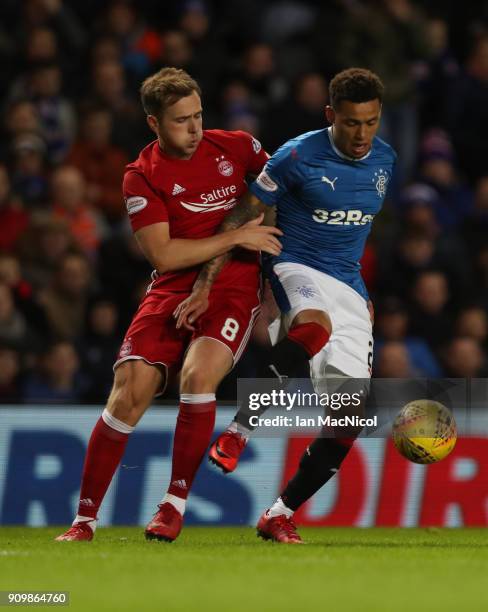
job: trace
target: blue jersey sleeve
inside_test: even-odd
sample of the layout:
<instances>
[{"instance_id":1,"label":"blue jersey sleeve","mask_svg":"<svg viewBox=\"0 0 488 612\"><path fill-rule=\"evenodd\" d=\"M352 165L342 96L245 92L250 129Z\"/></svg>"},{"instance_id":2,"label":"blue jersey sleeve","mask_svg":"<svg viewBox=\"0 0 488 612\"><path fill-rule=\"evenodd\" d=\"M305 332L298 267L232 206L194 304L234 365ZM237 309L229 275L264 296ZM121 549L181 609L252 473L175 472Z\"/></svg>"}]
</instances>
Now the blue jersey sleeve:
<instances>
[{"instance_id":1,"label":"blue jersey sleeve","mask_svg":"<svg viewBox=\"0 0 488 612\"><path fill-rule=\"evenodd\" d=\"M290 191L299 182L300 178L298 166L298 156L296 150L291 142L287 142L279 148L271 158L267 162L265 166L257 178L249 187L250 191L264 203L270 206L276 205L286 192Z\"/></svg>"}]
</instances>

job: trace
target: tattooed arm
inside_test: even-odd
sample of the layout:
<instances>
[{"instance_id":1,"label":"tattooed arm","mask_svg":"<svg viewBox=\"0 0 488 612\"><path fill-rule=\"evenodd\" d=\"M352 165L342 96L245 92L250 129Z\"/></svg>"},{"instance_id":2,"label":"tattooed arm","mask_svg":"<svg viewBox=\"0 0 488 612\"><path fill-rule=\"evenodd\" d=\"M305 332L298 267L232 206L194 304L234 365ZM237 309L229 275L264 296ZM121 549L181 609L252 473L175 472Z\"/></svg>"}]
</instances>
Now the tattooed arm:
<instances>
[{"instance_id":1,"label":"tattooed arm","mask_svg":"<svg viewBox=\"0 0 488 612\"><path fill-rule=\"evenodd\" d=\"M220 226L216 233L220 233L239 228L249 222L256 221L250 225L260 225L264 217L264 213L267 207L255 196L251 192L247 192L237 206L229 213ZM206 287L210 289L215 279L224 266L232 258L232 250L223 255L215 257L204 264L194 286L198 288Z\"/></svg>"},{"instance_id":2,"label":"tattooed arm","mask_svg":"<svg viewBox=\"0 0 488 612\"><path fill-rule=\"evenodd\" d=\"M283 234L276 228L261 226L262 230L267 232L267 239L261 244L260 248L256 249L253 235L256 229L264 221L264 212L270 209L258 199L255 195L248 191L233 210L229 213L220 226L217 233L224 232L240 228L244 234L239 246L253 250L262 250L275 255L280 254L281 246L276 237ZM213 258L204 264L194 284L192 294L178 305L173 315L177 319L176 328L184 327L193 330L192 324L208 307L208 296L213 283L222 269L232 256L232 250L222 255ZM250 233L248 242L246 232Z\"/></svg>"}]
</instances>

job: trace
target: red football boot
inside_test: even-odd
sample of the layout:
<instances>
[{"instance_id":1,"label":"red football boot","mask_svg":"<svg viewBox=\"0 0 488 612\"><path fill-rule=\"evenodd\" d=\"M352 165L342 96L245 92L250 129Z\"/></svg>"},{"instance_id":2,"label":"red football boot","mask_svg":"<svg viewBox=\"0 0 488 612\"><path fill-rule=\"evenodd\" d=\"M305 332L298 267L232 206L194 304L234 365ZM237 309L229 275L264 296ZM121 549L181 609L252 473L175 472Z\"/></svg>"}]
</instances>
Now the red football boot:
<instances>
[{"instance_id":1,"label":"red football boot","mask_svg":"<svg viewBox=\"0 0 488 612\"><path fill-rule=\"evenodd\" d=\"M146 527L145 532L146 539L151 540L155 539L157 540L171 542L177 538L182 528L183 521L183 517L172 504L167 502L158 505L159 510L155 514L153 518Z\"/></svg>"},{"instance_id":2,"label":"red football boot","mask_svg":"<svg viewBox=\"0 0 488 612\"><path fill-rule=\"evenodd\" d=\"M72 525L66 532L55 538L55 541L91 541L93 538L94 532L86 522L79 522Z\"/></svg>"},{"instance_id":3,"label":"red football boot","mask_svg":"<svg viewBox=\"0 0 488 612\"><path fill-rule=\"evenodd\" d=\"M209 460L226 473L232 472L236 469L239 459L246 445L246 439L238 433L224 431L215 441L210 448L208 456Z\"/></svg>"},{"instance_id":4,"label":"red football boot","mask_svg":"<svg viewBox=\"0 0 488 612\"><path fill-rule=\"evenodd\" d=\"M295 544L303 544L303 542L296 530L296 526L292 518L288 518L284 515L281 515L273 517L267 517L267 510L260 518L257 525L257 535L266 540L271 540L282 543Z\"/></svg>"}]
</instances>

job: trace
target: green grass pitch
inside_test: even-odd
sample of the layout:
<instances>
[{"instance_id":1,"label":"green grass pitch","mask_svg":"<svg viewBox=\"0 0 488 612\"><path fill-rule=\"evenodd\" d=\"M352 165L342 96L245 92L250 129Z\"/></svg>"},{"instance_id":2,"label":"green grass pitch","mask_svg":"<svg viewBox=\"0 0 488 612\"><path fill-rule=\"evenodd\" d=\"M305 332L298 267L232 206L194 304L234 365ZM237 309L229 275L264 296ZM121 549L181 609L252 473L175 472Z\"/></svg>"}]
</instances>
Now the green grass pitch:
<instances>
[{"instance_id":1,"label":"green grass pitch","mask_svg":"<svg viewBox=\"0 0 488 612\"><path fill-rule=\"evenodd\" d=\"M268 612L273 611L387 612L488 611L488 541L486 531L481 529L367 529L342 528L300 529L307 545L290 547L257 539L253 528L186 528L176 543L145 542L141 528L100 528L93 543L58 543L51 541L61 530L53 528L4 528L0 529L0 590L61 590L70 592L70 605L65 610L170 611Z\"/></svg>"}]
</instances>

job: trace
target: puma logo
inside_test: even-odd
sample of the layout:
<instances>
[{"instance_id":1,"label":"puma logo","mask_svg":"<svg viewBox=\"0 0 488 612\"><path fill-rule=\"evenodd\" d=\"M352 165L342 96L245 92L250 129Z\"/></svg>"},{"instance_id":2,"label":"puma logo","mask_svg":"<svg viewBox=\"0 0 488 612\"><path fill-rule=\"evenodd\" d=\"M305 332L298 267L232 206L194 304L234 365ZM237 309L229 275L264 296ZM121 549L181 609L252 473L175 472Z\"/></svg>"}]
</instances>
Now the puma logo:
<instances>
[{"instance_id":1,"label":"puma logo","mask_svg":"<svg viewBox=\"0 0 488 612\"><path fill-rule=\"evenodd\" d=\"M331 187L334 192L335 190L335 186L334 184L338 177L336 177L332 180L325 176L322 176L322 182L328 183Z\"/></svg>"}]
</instances>

